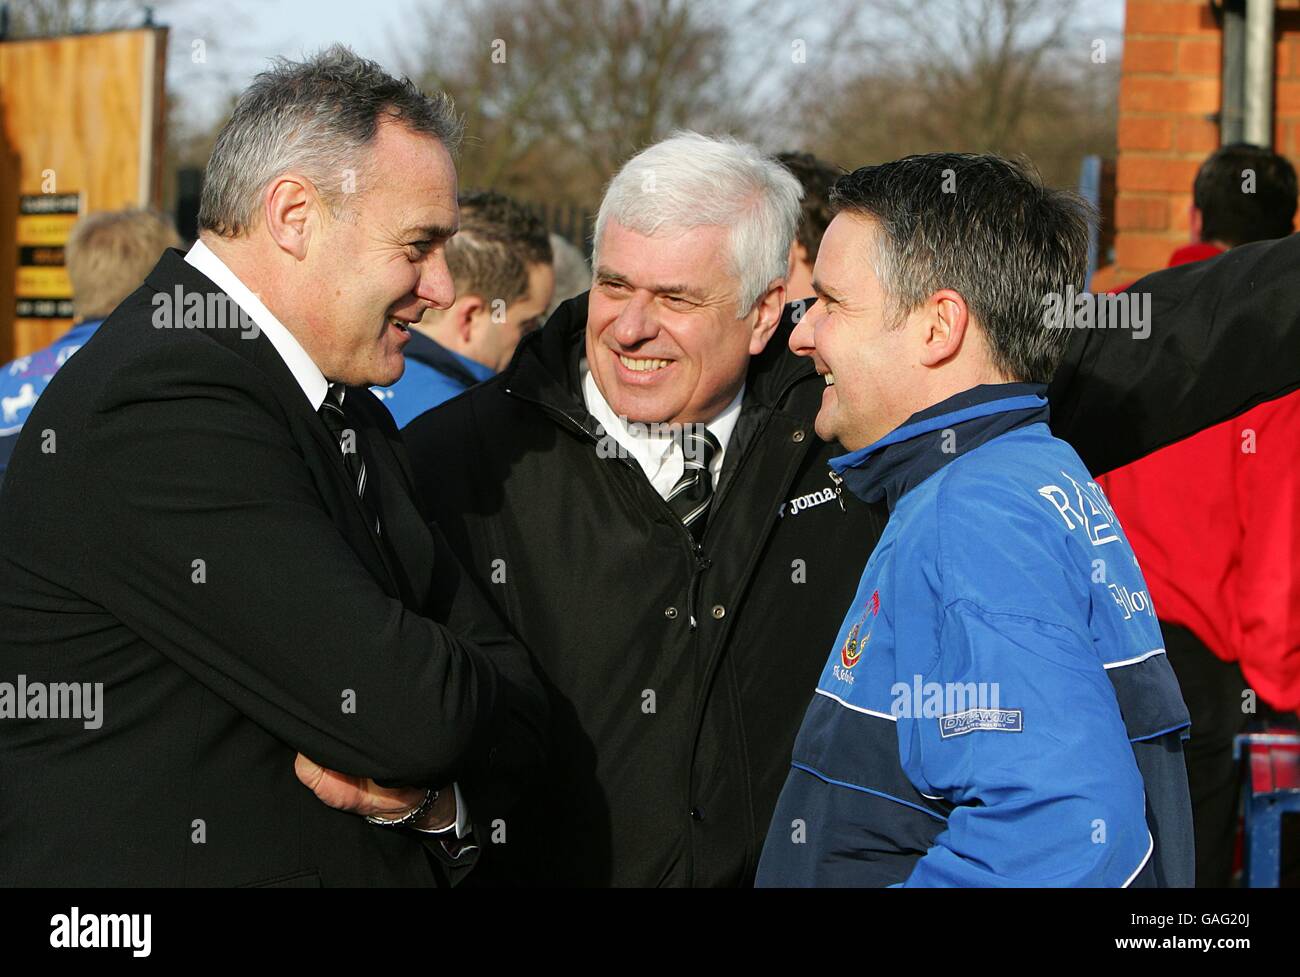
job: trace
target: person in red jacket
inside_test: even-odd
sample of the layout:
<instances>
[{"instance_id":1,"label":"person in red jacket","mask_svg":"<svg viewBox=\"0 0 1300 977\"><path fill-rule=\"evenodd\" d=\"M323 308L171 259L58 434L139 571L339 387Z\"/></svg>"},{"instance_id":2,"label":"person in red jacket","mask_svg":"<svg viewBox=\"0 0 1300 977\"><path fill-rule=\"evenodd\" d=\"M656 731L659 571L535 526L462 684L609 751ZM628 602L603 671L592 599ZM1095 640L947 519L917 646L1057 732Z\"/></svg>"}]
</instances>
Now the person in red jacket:
<instances>
[{"instance_id":1,"label":"person in red jacket","mask_svg":"<svg viewBox=\"0 0 1300 977\"><path fill-rule=\"evenodd\" d=\"M1231 881L1238 784L1232 741L1255 713L1300 711L1300 391L1265 404L1099 478L1141 564L1164 635L1168 658L1179 680L1193 722L1186 754L1194 820L1198 887L1224 887ZM1290 235L1297 206L1297 175L1288 160L1265 148L1238 143L1220 148L1200 167L1194 183L1191 225L1194 242L1173 252L1169 266L1208 259L1236 246Z\"/></svg>"}]
</instances>

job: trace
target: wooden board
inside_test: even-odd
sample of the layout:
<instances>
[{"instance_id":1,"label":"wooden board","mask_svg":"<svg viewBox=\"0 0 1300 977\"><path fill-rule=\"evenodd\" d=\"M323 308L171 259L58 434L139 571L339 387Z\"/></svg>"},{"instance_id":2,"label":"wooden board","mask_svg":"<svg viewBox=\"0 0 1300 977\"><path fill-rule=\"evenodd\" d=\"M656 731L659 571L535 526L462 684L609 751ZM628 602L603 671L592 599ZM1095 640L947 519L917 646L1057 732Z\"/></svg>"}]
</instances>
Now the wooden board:
<instances>
[{"instance_id":1,"label":"wooden board","mask_svg":"<svg viewBox=\"0 0 1300 977\"><path fill-rule=\"evenodd\" d=\"M51 343L72 324L69 318L16 318L20 250L17 243L20 197L39 194L79 194L81 214L132 206L158 207L161 200L166 29L151 28L43 39L0 42L0 363ZM59 291L55 269L24 269L23 288L48 292Z\"/></svg>"}]
</instances>

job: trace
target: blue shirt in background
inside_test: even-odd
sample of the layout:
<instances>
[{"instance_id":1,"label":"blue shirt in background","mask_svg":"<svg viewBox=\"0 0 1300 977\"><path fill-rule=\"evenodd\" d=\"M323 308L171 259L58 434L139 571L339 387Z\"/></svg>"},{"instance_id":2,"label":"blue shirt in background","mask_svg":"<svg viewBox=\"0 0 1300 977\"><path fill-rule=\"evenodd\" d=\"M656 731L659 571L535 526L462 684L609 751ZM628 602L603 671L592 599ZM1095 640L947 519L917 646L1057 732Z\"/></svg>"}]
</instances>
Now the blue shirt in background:
<instances>
[{"instance_id":1,"label":"blue shirt in background","mask_svg":"<svg viewBox=\"0 0 1300 977\"><path fill-rule=\"evenodd\" d=\"M13 361L0 368L0 476L4 473L19 433L36 402L62 364L86 343L102 323L103 319L93 319L75 326L49 346Z\"/></svg>"},{"instance_id":2,"label":"blue shirt in background","mask_svg":"<svg viewBox=\"0 0 1300 977\"><path fill-rule=\"evenodd\" d=\"M391 412L399 429L403 428L419 415L458 395L470 387L495 375L495 371L491 368L453 352L422 333L413 330L404 351L407 366L399 382L387 387L371 387L372 391Z\"/></svg>"}]
</instances>

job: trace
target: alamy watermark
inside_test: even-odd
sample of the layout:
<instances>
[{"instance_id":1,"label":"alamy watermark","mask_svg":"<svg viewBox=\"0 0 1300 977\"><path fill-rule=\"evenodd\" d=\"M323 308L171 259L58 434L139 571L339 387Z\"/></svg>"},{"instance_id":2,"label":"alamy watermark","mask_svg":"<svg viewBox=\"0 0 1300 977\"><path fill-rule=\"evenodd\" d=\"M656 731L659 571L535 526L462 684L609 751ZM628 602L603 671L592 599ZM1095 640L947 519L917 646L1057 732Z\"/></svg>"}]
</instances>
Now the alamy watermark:
<instances>
[{"instance_id":1,"label":"alamy watermark","mask_svg":"<svg viewBox=\"0 0 1300 977\"><path fill-rule=\"evenodd\" d=\"M1053 292L1045 294L1042 299L1042 322L1045 328L1054 329L1068 328L1083 329L1131 329L1133 339L1145 339L1151 334L1151 293L1137 293L1129 291L1110 293L1077 292L1071 288L1063 293Z\"/></svg>"},{"instance_id":2,"label":"alamy watermark","mask_svg":"<svg viewBox=\"0 0 1300 977\"><path fill-rule=\"evenodd\" d=\"M56 914L50 918L51 931L49 940L51 948L115 948L130 949L134 958L148 957L151 952L151 933L152 915L136 913L107 914L81 913L79 907L73 906L67 914Z\"/></svg>"},{"instance_id":3,"label":"alamy watermark","mask_svg":"<svg viewBox=\"0 0 1300 977\"><path fill-rule=\"evenodd\" d=\"M896 682L891 687L891 714L897 718L937 718L966 712L970 710L998 710L1000 706L999 684L995 682L923 682L921 674L912 676L912 683Z\"/></svg>"},{"instance_id":4,"label":"alamy watermark","mask_svg":"<svg viewBox=\"0 0 1300 977\"><path fill-rule=\"evenodd\" d=\"M0 719L81 719L85 729L98 729L102 727L103 683L49 683L38 681L28 682L26 674L18 674L16 683L0 682Z\"/></svg>"},{"instance_id":5,"label":"alamy watermark","mask_svg":"<svg viewBox=\"0 0 1300 977\"><path fill-rule=\"evenodd\" d=\"M630 421L626 416L620 415L619 419L629 439L636 441L646 439L663 441L676 440L685 460L695 462L702 461L706 450L705 425L701 423L679 423ZM622 441L606 431L603 425L597 424L597 455L604 459L615 458L626 459L632 456Z\"/></svg>"},{"instance_id":6,"label":"alamy watermark","mask_svg":"<svg viewBox=\"0 0 1300 977\"><path fill-rule=\"evenodd\" d=\"M152 324L157 329L232 329L240 331L243 339L256 339L260 332L258 325L247 312L225 293L188 290L178 283L171 292L156 292L152 300L153 307Z\"/></svg>"}]
</instances>

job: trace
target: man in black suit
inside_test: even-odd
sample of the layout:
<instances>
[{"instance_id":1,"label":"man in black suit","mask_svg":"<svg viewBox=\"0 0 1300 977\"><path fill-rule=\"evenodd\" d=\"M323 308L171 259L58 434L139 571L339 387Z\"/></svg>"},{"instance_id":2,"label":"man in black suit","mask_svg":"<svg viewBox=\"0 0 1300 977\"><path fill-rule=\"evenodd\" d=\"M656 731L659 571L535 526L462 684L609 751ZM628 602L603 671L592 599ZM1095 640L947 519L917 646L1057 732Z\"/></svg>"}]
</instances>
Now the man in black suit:
<instances>
[{"instance_id":1,"label":"man in black suit","mask_svg":"<svg viewBox=\"0 0 1300 977\"><path fill-rule=\"evenodd\" d=\"M400 377L409 324L455 297L442 248L458 226L453 150L460 126L446 96L429 97L338 46L302 64L282 62L254 80L218 139L206 174L199 241L187 256L172 250L49 386L15 448L0 504L0 881L12 885L427 885L458 876L474 858L473 810L496 809L540 758L546 706L523 649L501 625L412 498L410 472L395 425L366 387Z\"/></svg>"}]
</instances>

